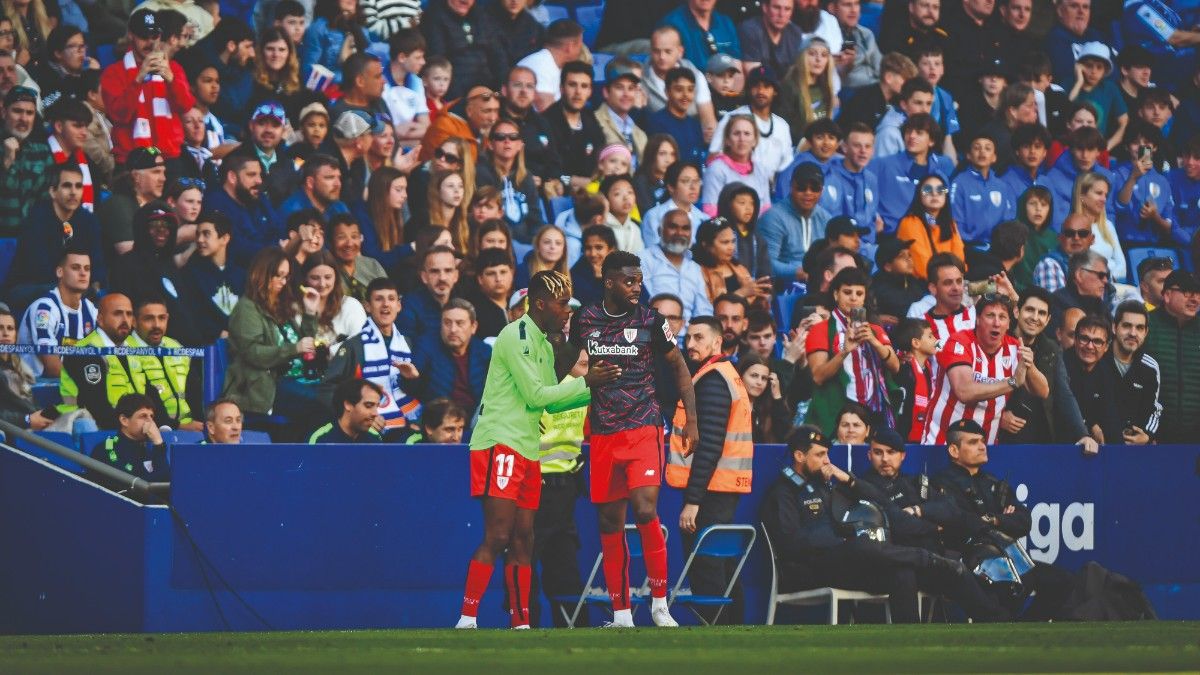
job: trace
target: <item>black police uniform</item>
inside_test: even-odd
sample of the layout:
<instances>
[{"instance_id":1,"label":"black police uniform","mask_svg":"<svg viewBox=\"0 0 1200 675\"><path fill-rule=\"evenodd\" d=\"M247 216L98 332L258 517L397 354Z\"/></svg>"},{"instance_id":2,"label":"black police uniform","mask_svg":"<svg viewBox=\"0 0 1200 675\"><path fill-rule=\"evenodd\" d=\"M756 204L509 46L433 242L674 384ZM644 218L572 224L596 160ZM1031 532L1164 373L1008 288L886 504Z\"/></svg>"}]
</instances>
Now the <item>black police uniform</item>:
<instances>
[{"instance_id":1,"label":"black police uniform","mask_svg":"<svg viewBox=\"0 0 1200 675\"><path fill-rule=\"evenodd\" d=\"M868 482L852 479L849 484L830 485L824 481L811 481L788 468L769 490L764 502L762 516L779 556L785 584L802 588L829 586L889 594L893 621L900 623L920 621L917 600L918 573L932 580L972 616L980 620L995 620L1003 617L992 603L981 602L976 583L961 566L926 549L844 535L839 527L840 514L859 500L866 500L894 514L895 509L887 498Z\"/></svg>"},{"instance_id":2,"label":"black police uniform","mask_svg":"<svg viewBox=\"0 0 1200 675\"><path fill-rule=\"evenodd\" d=\"M1031 529L1032 519L1029 509L1018 501L1010 485L994 476L981 470L972 475L962 466L953 464L933 477L932 485L949 499L956 513L946 524L943 534L943 540L948 548L964 552L970 539L994 528L1015 539L1027 536ZM1072 574L1050 564L1036 562L1033 570L1021 576L1026 590L1037 591L1034 600L1021 616L1024 620L1042 621L1057 618L1072 589ZM1011 611L1016 612L1024 598L1006 599ZM1012 513L1003 513L1008 506L1015 508Z\"/></svg>"}]
</instances>

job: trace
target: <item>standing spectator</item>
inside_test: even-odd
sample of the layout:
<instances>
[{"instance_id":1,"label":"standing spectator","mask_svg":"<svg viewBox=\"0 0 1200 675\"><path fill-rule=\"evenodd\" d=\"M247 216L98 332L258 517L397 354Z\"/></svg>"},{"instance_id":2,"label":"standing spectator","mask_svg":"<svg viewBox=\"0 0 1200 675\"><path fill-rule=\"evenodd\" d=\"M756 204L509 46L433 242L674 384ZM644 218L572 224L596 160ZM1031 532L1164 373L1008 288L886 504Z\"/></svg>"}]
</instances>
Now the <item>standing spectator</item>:
<instances>
[{"instance_id":1,"label":"standing spectator","mask_svg":"<svg viewBox=\"0 0 1200 675\"><path fill-rule=\"evenodd\" d=\"M825 225L831 216L818 204L824 189L824 177L820 167L813 163L803 163L797 167L792 175L790 199L778 203L761 218L760 231L767 244L772 262L772 275L778 285L787 283L793 280L806 281L807 276L802 267L803 258L815 241L825 236Z\"/></svg>"},{"instance_id":2,"label":"standing spectator","mask_svg":"<svg viewBox=\"0 0 1200 675\"><path fill-rule=\"evenodd\" d=\"M981 130L970 142L966 153L967 167L955 176L950 185L950 204L953 220L964 225L960 232L965 244L975 246L989 242L993 229L1002 221L1010 219L1015 215L1015 196L1010 192L1009 185L998 176L995 169L997 141Z\"/></svg>"},{"instance_id":3,"label":"standing spectator","mask_svg":"<svg viewBox=\"0 0 1200 675\"><path fill-rule=\"evenodd\" d=\"M1049 55L1053 68L1053 81L1063 84L1074 82L1076 78L1076 59L1075 52L1076 46L1091 42L1102 42L1104 38L1102 33L1090 26L1091 0L1055 0L1056 21L1044 39L1045 52Z\"/></svg>"},{"instance_id":4,"label":"standing spectator","mask_svg":"<svg viewBox=\"0 0 1200 675\"><path fill-rule=\"evenodd\" d=\"M545 34L543 48L524 57L516 64L533 70L536 79L535 107L537 111L542 112L561 97L560 86L562 78L562 67L567 63L579 60L583 47L583 28L571 19L561 19L550 24Z\"/></svg>"},{"instance_id":5,"label":"standing spectator","mask_svg":"<svg viewBox=\"0 0 1200 675\"><path fill-rule=\"evenodd\" d=\"M755 163L754 152L760 141L758 127L751 115L729 115L724 121L722 151L711 158L704 175L701 199L702 209L709 215L716 215L718 198L725 186L736 182L748 185L762 195L759 208L764 211L770 208L770 182L775 168Z\"/></svg>"},{"instance_id":6,"label":"standing spectator","mask_svg":"<svg viewBox=\"0 0 1200 675\"><path fill-rule=\"evenodd\" d=\"M314 66L320 66L331 73L332 82L341 84L342 64L352 55L367 48L369 40L365 30L361 27L357 0L319 0L315 5L313 11L314 20L304 33L304 39L300 45L301 79L306 82L310 80Z\"/></svg>"},{"instance_id":7,"label":"standing spectator","mask_svg":"<svg viewBox=\"0 0 1200 675\"><path fill-rule=\"evenodd\" d=\"M643 268L645 292L652 297L664 293L670 293L679 298L683 305L683 316L685 323L693 316L712 315L712 304L708 298L702 270L698 264L692 260L688 249L692 241L692 223L686 211L675 209L667 212L662 218L655 245L648 245L638 254Z\"/></svg>"},{"instance_id":8,"label":"standing spectator","mask_svg":"<svg viewBox=\"0 0 1200 675\"><path fill-rule=\"evenodd\" d=\"M788 122L793 136L803 135L808 125L818 120L833 119L839 105L837 97L838 87L830 46L822 37L813 36L806 39L801 47L801 54L783 76L778 108L779 114Z\"/></svg>"},{"instance_id":9,"label":"standing spectator","mask_svg":"<svg viewBox=\"0 0 1200 675\"><path fill-rule=\"evenodd\" d=\"M1111 371L1103 365L1110 342L1110 325L1106 318L1091 314L1081 319L1076 325L1074 347L1063 355L1072 391L1079 404L1084 421L1092 437L1103 443L1117 443L1124 430L1129 432L1131 436L1143 436L1145 431L1132 425L1125 426L1123 412L1116 407L1116 387L1115 368Z\"/></svg>"},{"instance_id":10,"label":"standing spectator","mask_svg":"<svg viewBox=\"0 0 1200 675\"><path fill-rule=\"evenodd\" d=\"M687 68L694 74L696 90L694 99L688 107L687 115L699 117L705 138L711 139L717 123L711 92L704 74L697 66L684 57L684 49L679 30L672 26L664 25L654 30L651 36L649 68L643 73L642 89L646 96L646 111L653 113L667 106L667 87L665 80L667 73L676 68Z\"/></svg>"},{"instance_id":11,"label":"standing spectator","mask_svg":"<svg viewBox=\"0 0 1200 675\"><path fill-rule=\"evenodd\" d=\"M170 161L178 158L182 147L183 135L180 117L197 104L181 66L166 56L160 42L161 30L153 12L139 9L130 16L128 38L130 47L124 56L104 70L101 80L101 88L106 114L113 123L114 152L118 164L124 164L133 148L157 147Z\"/></svg>"},{"instance_id":12,"label":"standing spectator","mask_svg":"<svg viewBox=\"0 0 1200 675\"><path fill-rule=\"evenodd\" d=\"M1200 379L1200 322L1195 318L1200 306L1200 284L1191 274L1177 269L1168 275L1163 284L1162 304L1149 314L1149 326L1144 353L1158 361L1162 378L1160 400L1163 409L1160 428L1157 437L1159 443L1186 443L1195 438L1200 420L1200 389L1192 385Z\"/></svg>"},{"instance_id":13,"label":"standing spectator","mask_svg":"<svg viewBox=\"0 0 1200 675\"><path fill-rule=\"evenodd\" d=\"M879 183L878 211L883 223L883 234L893 234L915 198L920 196L919 183L931 176L940 178L944 182L944 176L952 175L954 167L948 158L933 152L933 148L940 146L941 130L928 114L917 114L908 118L900 128L905 146L904 151L887 157L876 156L869 168L874 171Z\"/></svg>"},{"instance_id":14,"label":"standing spectator","mask_svg":"<svg viewBox=\"0 0 1200 675\"><path fill-rule=\"evenodd\" d=\"M47 294L31 303L22 318L17 338L21 344L40 346L69 346L84 338L96 326L97 308L85 295L90 290L91 276L90 256L84 250L68 249L63 253L55 271L59 282ZM33 377L58 377L62 367L61 357L50 354L27 354L20 357Z\"/></svg>"},{"instance_id":15,"label":"standing spectator","mask_svg":"<svg viewBox=\"0 0 1200 675\"><path fill-rule=\"evenodd\" d=\"M468 301L457 298L448 301L441 309L439 328L426 334L417 340L414 346L414 364L422 376L414 393L423 400L447 397L465 410L474 412L481 400L492 349L477 335L478 325L475 309Z\"/></svg>"},{"instance_id":16,"label":"standing spectator","mask_svg":"<svg viewBox=\"0 0 1200 675\"><path fill-rule=\"evenodd\" d=\"M695 98L697 80L690 69L678 67L667 72L664 80L666 89L667 103L665 107L651 114L646 121L646 131L651 134L665 133L671 135L678 143L681 159L699 162L703 161L707 153L703 130L700 121L687 112Z\"/></svg>"},{"instance_id":17,"label":"standing spectator","mask_svg":"<svg viewBox=\"0 0 1200 675\"><path fill-rule=\"evenodd\" d=\"M1139 119L1133 121L1126 131L1124 145L1130 159L1116 164L1113 175L1116 194L1113 202L1116 212L1116 231L1124 244L1170 242L1176 247L1185 248L1191 244L1191 233L1175 224L1175 205L1170 183L1166 177L1155 168L1154 158L1163 141L1160 130Z\"/></svg>"},{"instance_id":18,"label":"standing spectator","mask_svg":"<svg viewBox=\"0 0 1200 675\"><path fill-rule=\"evenodd\" d=\"M379 408L384 392L380 386L370 381L359 379L350 379L339 384L333 396L333 407L336 416L334 420L316 429L308 439L308 444L349 444L382 442L383 438L375 427L379 414Z\"/></svg>"},{"instance_id":19,"label":"standing spectator","mask_svg":"<svg viewBox=\"0 0 1200 675\"><path fill-rule=\"evenodd\" d=\"M526 0L501 0L489 4L486 8L492 15L503 41L509 59L515 62L538 50L542 43L546 27L537 20L529 10L531 6Z\"/></svg>"},{"instance_id":20,"label":"standing spectator","mask_svg":"<svg viewBox=\"0 0 1200 675\"><path fill-rule=\"evenodd\" d=\"M834 0L828 3L832 13L836 17L843 36L843 49L834 57L843 87L863 87L875 84L880 78L882 54L877 44L875 35L867 28L860 25L861 11L861 0Z\"/></svg>"},{"instance_id":21,"label":"standing spectator","mask_svg":"<svg viewBox=\"0 0 1200 675\"><path fill-rule=\"evenodd\" d=\"M202 211L197 221L196 250L182 270L183 291L191 316L191 322L194 333L190 344L209 345L227 333L229 318L239 299L239 295L246 286L246 269L231 262L229 248L232 237L232 223L225 214L215 211Z\"/></svg>"},{"instance_id":22,"label":"standing spectator","mask_svg":"<svg viewBox=\"0 0 1200 675\"><path fill-rule=\"evenodd\" d=\"M48 170L54 161L48 146L33 136L37 113L37 93L25 87L14 86L4 95L3 128L0 132L0 170L0 233L4 238L17 236L20 225L32 204L46 190Z\"/></svg>"},{"instance_id":23,"label":"standing spectator","mask_svg":"<svg viewBox=\"0 0 1200 675\"><path fill-rule=\"evenodd\" d=\"M1048 381L1035 365L1033 351L1008 334L1011 317L1011 302L1005 294L990 294L981 298L975 305L978 317L974 330L955 333L940 350L938 356L938 371L922 442L926 444L946 443L947 431L960 420L972 421L983 429L986 442L994 443L1000 428L1000 420L1011 394L1023 388L1036 398L1042 399L1048 395Z\"/></svg>"},{"instance_id":24,"label":"standing spectator","mask_svg":"<svg viewBox=\"0 0 1200 675\"><path fill-rule=\"evenodd\" d=\"M203 207L207 210L219 211L230 219L233 233L231 243L230 256L234 265L247 266L252 258L263 248L277 246L280 240L286 238L267 199L261 194L262 180L262 168L256 158L245 155L233 155L222 162L222 181L221 186L207 190Z\"/></svg>"},{"instance_id":25,"label":"standing spectator","mask_svg":"<svg viewBox=\"0 0 1200 675\"><path fill-rule=\"evenodd\" d=\"M475 85L482 85L492 89L498 88L513 61L507 52L504 34L495 23L491 15L476 5L475 0L437 0L431 2L422 16L420 27L425 36L429 53L446 56L450 61L454 75L446 95L450 99L459 98Z\"/></svg>"},{"instance_id":26,"label":"standing spectator","mask_svg":"<svg viewBox=\"0 0 1200 675\"><path fill-rule=\"evenodd\" d=\"M909 318L924 318L933 329L939 352L953 335L961 331L975 328L977 320L976 307L970 304L965 292L965 268L962 260L952 253L940 253L933 256L926 267L930 296L912 305L907 313Z\"/></svg>"},{"instance_id":27,"label":"standing spectator","mask_svg":"<svg viewBox=\"0 0 1200 675\"><path fill-rule=\"evenodd\" d=\"M659 228L666 213L678 209L688 215L693 234L707 217L695 204L699 201L701 186L701 172L699 166L691 161L684 160L671 163L663 176L669 198L644 213L641 227L643 244L647 248L652 248L660 242ZM694 243L694 238L688 244Z\"/></svg>"},{"instance_id":28,"label":"standing spectator","mask_svg":"<svg viewBox=\"0 0 1200 675\"><path fill-rule=\"evenodd\" d=\"M592 112L586 108L592 93L592 67L577 60L564 65L560 84L561 98L544 111L544 115L550 126L552 143L557 147L562 166L562 180L564 189L570 191L583 187L590 181L596 170L599 152L604 146L604 133Z\"/></svg>"},{"instance_id":29,"label":"standing spectator","mask_svg":"<svg viewBox=\"0 0 1200 675\"><path fill-rule=\"evenodd\" d=\"M931 173L919 181L906 215L900 222L896 232L897 238L914 242L911 251L916 275L925 278L923 273L932 257L938 253L952 253L960 259L965 259L965 247L947 198L948 188L943 177Z\"/></svg>"},{"instance_id":30,"label":"standing spectator","mask_svg":"<svg viewBox=\"0 0 1200 675\"><path fill-rule=\"evenodd\" d=\"M673 27L678 31L684 50L684 56L696 66L703 69L706 65L709 58L718 53L723 53L738 59L742 59L742 51L737 31L731 19L723 14L713 11L717 0L689 0L664 16L660 25Z\"/></svg>"},{"instance_id":31,"label":"standing spectator","mask_svg":"<svg viewBox=\"0 0 1200 675\"><path fill-rule=\"evenodd\" d=\"M424 38L415 26L396 31L389 40L389 61L383 71L386 82L383 100L393 121L399 144L409 147L419 142L427 130L430 121L424 86L418 74L425 65L426 45Z\"/></svg>"},{"instance_id":32,"label":"standing spectator","mask_svg":"<svg viewBox=\"0 0 1200 675\"><path fill-rule=\"evenodd\" d=\"M746 18L738 27L738 36L743 52L742 61L748 73L761 66L767 68L774 73L784 73L800 53L800 46L804 39L804 32L793 22L794 0L768 0L763 6L762 16Z\"/></svg>"}]
</instances>

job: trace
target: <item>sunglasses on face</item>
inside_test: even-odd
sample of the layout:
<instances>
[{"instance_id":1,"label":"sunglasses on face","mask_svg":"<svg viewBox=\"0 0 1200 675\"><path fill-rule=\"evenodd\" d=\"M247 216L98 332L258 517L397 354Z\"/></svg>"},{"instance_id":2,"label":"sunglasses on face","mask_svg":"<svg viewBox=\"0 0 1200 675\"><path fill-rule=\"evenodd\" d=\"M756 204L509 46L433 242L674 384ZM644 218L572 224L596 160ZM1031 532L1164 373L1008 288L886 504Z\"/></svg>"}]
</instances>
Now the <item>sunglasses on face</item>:
<instances>
[{"instance_id":1,"label":"sunglasses on face","mask_svg":"<svg viewBox=\"0 0 1200 675\"><path fill-rule=\"evenodd\" d=\"M510 133L506 134L502 133L494 133L490 135L490 139L494 142L515 142L521 140L521 136L517 133Z\"/></svg>"},{"instance_id":2,"label":"sunglasses on face","mask_svg":"<svg viewBox=\"0 0 1200 675\"><path fill-rule=\"evenodd\" d=\"M1071 230L1065 229L1060 232L1062 236L1067 239L1086 239L1091 233L1091 229L1075 230Z\"/></svg>"},{"instance_id":3,"label":"sunglasses on face","mask_svg":"<svg viewBox=\"0 0 1200 675\"><path fill-rule=\"evenodd\" d=\"M823 185L816 183L807 183L794 186L793 190L797 192L818 193L822 192L823 188Z\"/></svg>"},{"instance_id":4,"label":"sunglasses on face","mask_svg":"<svg viewBox=\"0 0 1200 675\"><path fill-rule=\"evenodd\" d=\"M1106 282L1109 280L1110 276L1109 272L1090 269L1091 268L1079 268L1084 271L1089 272L1095 275L1102 281Z\"/></svg>"},{"instance_id":5,"label":"sunglasses on face","mask_svg":"<svg viewBox=\"0 0 1200 675\"><path fill-rule=\"evenodd\" d=\"M435 158L451 164L457 164L462 161L461 157L445 151L439 148L434 151L434 156Z\"/></svg>"},{"instance_id":6,"label":"sunglasses on face","mask_svg":"<svg viewBox=\"0 0 1200 675\"><path fill-rule=\"evenodd\" d=\"M921 195L936 195L943 196L948 193L948 188L944 185L938 185L926 184L921 187Z\"/></svg>"},{"instance_id":7,"label":"sunglasses on face","mask_svg":"<svg viewBox=\"0 0 1200 675\"><path fill-rule=\"evenodd\" d=\"M711 32L706 31L705 34L706 47L712 55L718 54L719 49L715 37Z\"/></svg>"}]
</instances>

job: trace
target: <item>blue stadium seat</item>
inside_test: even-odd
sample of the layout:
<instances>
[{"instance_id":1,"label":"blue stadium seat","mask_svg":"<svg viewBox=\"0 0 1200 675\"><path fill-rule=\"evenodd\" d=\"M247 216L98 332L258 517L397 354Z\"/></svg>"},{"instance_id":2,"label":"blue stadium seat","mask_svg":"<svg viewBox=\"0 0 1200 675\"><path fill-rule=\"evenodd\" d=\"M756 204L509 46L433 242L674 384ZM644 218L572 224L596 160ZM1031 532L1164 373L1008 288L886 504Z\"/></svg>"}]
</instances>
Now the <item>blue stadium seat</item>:
<instances>
[{"instance_id":1,"label":"blue stadium seat","mask_svg":"<svg viewBox=\"0 0 1200 675\"><path fill-rule=\"evenodd\" d=\"M93 55L100 64L101 69L105 68L116 60L115 46L110 44L103 44L95 47Z\"/></svg>"},{"instance_id":2,"label":"blue stadium seat","mask_svg":"<svg viewBox=\"0 0 1200 675\"><path fill-rule=\"evenodd\" d=\"M174 430L164 434L164 441L168 444L194 444L199 443L204 440L205 436L203 432L191 430Z\"/></svg>"},{"instance_id":3,"label":"blue stadium seat","mask_svg":"<svg viewBox=\"0 0 1200 675\"><path fill-rule=\"evenodd\" d=\"M32 396L35 404L42 408L59 404L62 400L59 388L59 384L57 380L37 381L32 388Z\"/></svg>"},{"instance_id":4,"label":"blue stadium seat","mask_svg":"<svg viewBox=\"0 0 1200 675\"><path fill-rule=\"evenodd\" d=\"M595 41L598 35L600 29L604 11L604 3L596 5L580 6L575 7L575 15L576 21L583 27L583 41L590 48L595 48Z\"/></svg>"},{"instance_id":5,"label":"blue stadium seat","mask_svg":"<svg viewBox=\"0 0 1200 675\"><path fill-rule=\"evenodd\" d=\"M1136 286L1139 282L1137 268L1140 263L1149 258L1160 257L1171 259L1175 268L1180 270L1180 256L1176 249L1164 247L1139 247L1126 250L1129 283Z\"/></svg>"},{"instance_id":6,"label":"blue stadium seat","mask_svg":"<svg viewBox=\"0 0 1200 675\"><path fill-rule=\"evenodd\" d=\"M108 438L116 435L115 431L108 430L106 431L100 431L90 432L82 434L80 441L80 446L79 451L88 456L96 446Z\"/></svg>"},{"instance_id":7,"label":"blue stadium seat","mask_svg":"<svg viewBox=\"0 0 1200 675\"><path fill-rule=\"evenodd\" d=\"M7 276L16 252L17 242L17 238L0 238L0 279L5 279Z\"/></svg>"},{"instance_id":8,"label":"blue stadium seat","mask_svg":"<svg viewBox=\"0 0 1200 675\"><path fill-rule=\"evenodd\" d=\"M268 444L272 442L269 434L266 432L254 430L243 430L242 435L242 440L243 444Z\"/></svg>"},{"instance_id":9,"label":"blue stadium seat","mask_svg":"<svg viewBox=\"0 0 1200 675\"><path fill-rule=\"evenodd\" d=\"M18 438L12 438L12 445L20 450L39 458L70 472L80 474L84 473L84 468L78 463L68 460L46 451L35 445ZM36 435L50 441L71 449L76 449L71 434L66 432L38 431Z\"/></svg>"},{"instance_id":10,"label":"blue stadium seat","mask_svg":"<svg viewBox=\"0 0 1200 675\"><path fill-rule=\"evenodd\" d=\"M883 9L883 3L867 2L863 2L861 6L861 15L859 21L859 25L869 30L878 37L881 17Z\"/></svg>"},{"instance_id":11,"label":"blue stadium seat","mask_svg":"<svg viewBox=\"0 0 1200 675\"><path fill-rule=\"evenodd\" d=\"M597 580L603 560L602 550L597 556L590 574L583 587L583 594L574 596L568 595L552 597L555 602L561 603L560 610L569 627L573 628L585 606L592 605L610 607L611 597L605 588L593 585ZM640 535L635 524L626 524L625 529L628 556L631 561L643 558L643 549ZM640 587L630 586L630 597L631 609L636 610L638 606L646 604L650 599L649 579L648 575ZM665 542L670 533L664 524L662 530ZM568 613L567 605L575 604L573 613Z\"/></svg>"},{"instance_id":12,"label":"blue stadium seat","mask_svg":"<svg viewBox=\"0 0 1200 675\"><path fill-rule=\"evenodd\" d=\"M614 57L614 55L602 52L592 52L593 62L593 75L596 83L600 84L605 82L605 69L607 65Z\"/></svg>"},{"instance_id":13,"label":"blue stadium seat","mask_svg":"<svg viewBox=\"0 0 1200 675\"><path fill-rule=\"evenodd\" d=\"M543 6L547 15L547 25L557 20L566 19L570 18L570 10L566 7L557 5L545 4Z\"/></svg>"},{"instance_id":14,"label":"blue stadium seat","mask_svg":"<svg viewBox=\"0 0 1200 675\"><path fill-rule=\"evenodd\" d=\"M228 364L228 340L220 337L213 345L205 348L203 387L203 402L206 407L220 397L223 387L226 369Z\"/></svg>"},{"instance_id":15,"label":"blue stadium seat","mask_svg":"<svg viewBox=\"0 0 1200 675\"><path fill-rule=\"evenodd\" d=\"M670 596L669 603L689 606L699 619L707 625L711 621L696 608L703 606L718 607L712 623L717 621L724 607L733 603L731 594L757 538L757 531L753 525L711 525L701 531ZM682 588L694 561L700 556L727 563L738 562L722 595L699 595L692 593L691 588Z\"/></svg>"},{"instance_id":16,"label":"blue stadium seat","mask_svg":"<svg viewBox=\"0 0 1200 675\"><path fill-rule=\"evenodd\" d=\"M555 197L550 199L550 213L551 219L557 219L559 214L569 209L573 208L573 201L571 197L564 196L562 197Z\"/></svg>"}]
</instances>

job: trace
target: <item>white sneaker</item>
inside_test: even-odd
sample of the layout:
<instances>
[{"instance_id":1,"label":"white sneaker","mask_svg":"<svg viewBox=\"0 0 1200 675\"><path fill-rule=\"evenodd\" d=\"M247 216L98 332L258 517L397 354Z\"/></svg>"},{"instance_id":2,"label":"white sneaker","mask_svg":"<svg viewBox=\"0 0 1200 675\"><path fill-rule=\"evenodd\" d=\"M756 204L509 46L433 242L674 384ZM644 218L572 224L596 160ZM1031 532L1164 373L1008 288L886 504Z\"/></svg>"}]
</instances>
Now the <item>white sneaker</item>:
<instances>
[{"instance_id":1,"label":"white sneaker","mask_svg":"<svg viewBox=\"0 0 1200 675\"><path fill-rule=\"evenodd\" d=\"M530 626L526 624L524 625L513 626L511 629L514 630L530 630Z\"/></svg>"},{"instance_id":2,"label":"white sneaker","mask_svg":"<svg viewBox=\"0 0 1200 675\"><path fill-rule=\"evenodd\" d=\"M454 629L477 629L477 621L475 617L470 617L463 615L461 615Z\"/></svg>"},{"instance_id":3,"label":"white sneaker","mask_svg":"<svg viewBox=\"0 0 1200 675\"><path fill-rule=\"evenodd\" d=\"M667 607L663 606L662 607L652 608L651 615L654 625L661 627L678 627L678 624L671 615Z\"/></svg>"},{"instance_id":4,"label":"white sneaker","mask_svg":"<svg viewBox=\"0 0 1200 675\"><path fill-rule=\"evenodd\" d=\"M614 612L613 620L609 622L605 622L602 627L607 628L633 628L635 626L632 620L632 612L630 608L623 610L619 610Z\"/></svg>"}]
</instances>

